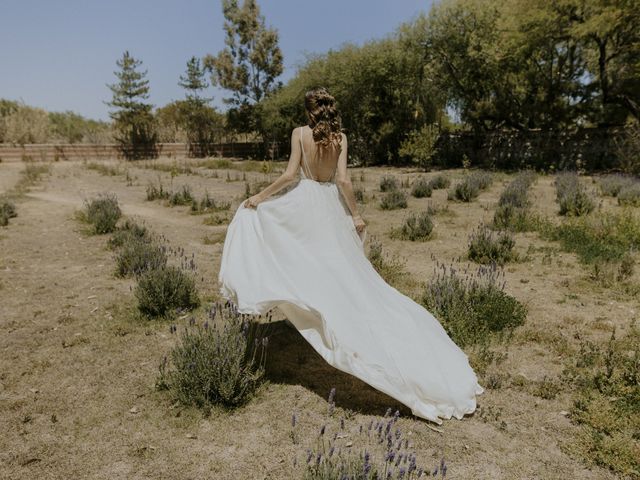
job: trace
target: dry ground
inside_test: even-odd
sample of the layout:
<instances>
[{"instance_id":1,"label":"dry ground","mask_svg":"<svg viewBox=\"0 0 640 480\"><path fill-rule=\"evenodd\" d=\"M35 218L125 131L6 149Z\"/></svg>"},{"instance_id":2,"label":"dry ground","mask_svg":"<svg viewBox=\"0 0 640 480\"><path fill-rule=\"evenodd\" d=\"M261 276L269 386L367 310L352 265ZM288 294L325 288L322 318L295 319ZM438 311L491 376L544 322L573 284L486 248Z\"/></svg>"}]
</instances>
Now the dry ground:
<instances>
[{"instance_id":1,"label":"dry ground","mask_svg":"<svg viewBox=\"0 0 640 480\"><path fill-rule=\"evenodd\" d=\"M232 200L232 213L246 190L241 171L194 168L194 174L180 174L171 180L171 173L110 162L123 174L108 176L87 168L82 162L53 163L51 172L16 202L18 214L0 235L0 479L128 478L181 479L300 478L291 464L295 454L303 463L305 442L295 446L289 437L291 412L298 413L299 426L311 441L325 417L328 390L335 385L338 413L353 412L350 424L366 424L398 404L362 383L326 365L295 331L280 324L274 329L269 347L268 382L251 403L231 413L214 410L208 418L199 411L173 405L153 387L159 362L176 340L165 321L134 321L131 281L115 278L112 252L106 248L107 236L88 236L73 215L87 199L101 192L115 192L126 215L137 218L195 257L201 275L200 288L204 298L214 298L225 226L205 226L202 216L190 215L187 207L169 207L145 200L146 183L162 178L165 186L189 184L199 197L207 189L215 198ZM516 247L523 260L506 267L507 291L529 306L529 316L510 344L496 349L506 355L501 363L490 366L487 375L501 378L502 388L488 389L480 398L477 412L461 421L452 418L435 432L429 423L403 413L399 425L413 437L420 465L435 466L443 454L449 466L447 479L615 479L607 470L588 467L568 452L578 428L567 417L573 392L561 391L554 399L543 399L520 385L546 378L556 379L579 338L607 339L614 325L622 335L638 312L638 301L593 285L574 255L560 252L558 245L541 241L536 233L518 234ZM417 172L369 168L352 170L355 183L365 185L369 200L362 209L371 234L381 239L388 252L404 256L411 275L422 283L433 273L434 257L444 263L465 255L468 233L483 219L488 221L508 175L498 174L492 187L471 204L446 202L446 190L436 190L432 199L409 199L408 211L382 212L373 198L381 175L390 172L407 179ZM420 210L428 204L449 204L449 213L436 216L436 236L428 242L405 242L388 238L389 226L398 226L409 210ZM552 216L556 208L551 177L541 177L532 189L536 210ZM0 194L20 179L21 163L0 163ZM262 172L246 172L247 181L265 180ZM456 179L462 172L450 171L448 175Z\"/></svg>"}]
</instances>

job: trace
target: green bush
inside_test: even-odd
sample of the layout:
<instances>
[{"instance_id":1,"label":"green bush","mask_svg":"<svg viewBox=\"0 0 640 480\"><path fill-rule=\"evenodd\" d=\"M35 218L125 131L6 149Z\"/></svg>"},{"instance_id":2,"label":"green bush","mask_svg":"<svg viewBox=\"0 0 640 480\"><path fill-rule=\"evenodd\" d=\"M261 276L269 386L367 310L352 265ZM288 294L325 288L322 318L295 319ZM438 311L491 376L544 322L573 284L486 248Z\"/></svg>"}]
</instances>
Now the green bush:
<instances>
[{"instance_id":1,"label":"green bush","mask_svg":"<svg viewBox=\"0 0 640 480\"><path fill-rule=\"evenodd\" d=\"M0 226L5 226L9 224L9 219L17 216L15 205L11 202L7 200L0 200Z\"/></svg>"},{"instance_id":2,"label":"green bush","mask_svg":"<svg viewBox=\"0 0 640 480\"><path fill-rule=\"evenodd\" d=\"M470 202L479 196L480 191L477 185L472 182L464 180L456 184L452 192L449 192L448 199L454 199L465 202Z\"/></svg>"},{"instance_id":3,"label":"green bush","mask_svg":"<svg viewBox=\"0 0 640 480\"><path fill-rule=\"evenodd\" d=\"M150 270L162 268L166 266L167 262L166 248L163 246L144 238L131 237L130 241L123 245L116 256L116 274L121 277L125 277L133 275L140 275Z\"/></svg>"},{"instance_id":4,"label":"green bush","mask_svg":"<svg viewBox=\"0 0 640 480\"><path fill-rule=\"evenodd\" d=\"M488 266L480 266L476 272L471 272L451 266L447 267L441 264L436 264L435 273L427 285L423 298L424 305L435 317L439 319L453 340L460 346L487 342L492 336L508 334L516 327L524 323L527 313L527 308L514 298L504 292L503 274L495 264Z\"/></svg>"},{"instance_id":5,"label":"green bush","mask_svg":"<svg viewBox=\"0 0 640 480\"><path fill-rule=\"evenodd\" d=\"M151 201L161 199L168 199L170 196L170 191L165 190L161 182L159 181L157 186L151 183L147 186L146 191L146 200Z\"/></svg>"},{"instance_id":6,"label":"green bush","mask_svg":"<svg viewBox=\"0 0 640 480\"><path fill-rule=\"evenodd\" d=\"M432 193L432 188L429 181L423 177L419 177L413 184L411 192L411 195L417 198L431 197Z\"/></svg>"},{"instance_id":7,"label":"green bush","mask_svg":"<svg viewBox=\"0 0 640 480\"><path fill-rule=\"evenodd\" d=\"M194 202L194 198L188 185L184 185L179 191L170 193L168 201L170 206L174 206L189 205Z\"/></svg>"},{"instance_id":8,"label":"green bush","mask_svg":"<svg viewBox=\"0 0 640 480\"><path fill-rule=\"evenodd\" d=\"M634 178L626 175L616 174L611 174L609 175L603 175L599 180L600 189L603 195L608 196L617 197L621 190L637 183Z\"/></svg>"},{"instance_id":9,"label":"green bush","mask_svg":"<svg viewBox=\"0 0 640 480\"><path fill-rule=\"evenodd\" d=\"M171 369L165 357L160 368L160 375L157 385L168 388L180 403L202 407L217 405L233 408L244 404L253 397L263 378L268 337L260 337L261 326L250 317L238 313L228 301L226 305L216 303L211 307L207 320L201 325L193 320L182 331L178 342L170 353ZM177 330L172 325L172 332Z\"/></svg>"},{"instance_id":10,"label":"green bush","mask_svg":"<svg viewBox=\"0 0 640 480\"><path fill-rule=\"evenodd\" d=\"M442 174L438 174L429 181L429 183L430 187L434 190L439 189L444 189L449 188L451 182L449 178Z\"/></svg>"},{"instance_id":11,"label":"green bush","mask_svg":"<svg viewBox=\"0 0 640 480\"><path fill-rule=\"evenodd\" d=\"M595 209L595 202L591 194L587 191L585 186L580 181L576 172L562 172L557 175L555 183L556 187L556 200L560 207L559 214L569 216L580 216L588 214Z\"/></svg>"},{"instance_id":12,"label":"green bush","mask_svg":"<svg viewBox=\"0 0 640 480\"><path fill-rule=\"evenodd\" d=\"M94 233L99 234L112 233L115 229L118 221L122 213L118 203L117 197L113 194L101 194L99 197L85 202L85 218L93 227Z\"/></svg>"},{"instance_id":13,"label":"green bush","mask_svg":"<svg viewBox=\"0 0 640 480\"><path fill-rule=\"evenodd\" d=\"M191 211L198 214L203 213L216 212L220 211L229 210L231 203L229 202L221 202L217 201L206 192L204 196L199 202L194 198L191 204Z\"/></svg>"},{"instance_id":14,"label":"green bush","mask_svg":"<svg viewBox=\"0 0 640 480\"><path fill-rule=\"evenodd\" d=\"M626 206L633 206L637 207L640 206L640 182L625 187L621 189L617 196L619 205Z\"/></svg>"},{"instance_id":15,"label":"green bush","mask_svg":"<svg viewBox=\"0 0 640 480\"><path fill-rule=\"evenodd\" d=\"M484 264L495 263L501 265L514 259L513 247L515 246L515 240L511 234L505 231L497 234L491 230L485 225L481 225L469 236L468 258L473 261Z\"/></svg>"},{"instance_id":16,"label":"green bush","mask_svg":"<svg viewBox=\"0 0 640 480\"><path fill-rule=\"evenodd\" d=\"M397 178L393 176L386 175L381 178L379 186L381 192L388 192L396 190L399 188Z\"/></svg>"},{"instance_id":17,"label":"green bush","mask_svg":"<svg viewBox=\"0 0 640 480\"><path fill-rule=\"evenodd\" d=\"M130 219L126 219L113 233L109 241L109 246L112 248L118 248L123 246L132 241L144 241L151 242L151 234L145 226L137 223Z\"/></svg>"},{"instance_id":18,"label":"green bush","mask_svg":"<svg viewBox=\"0 0 640 480\"><path fill-rule=\"evenodd\" d=\"M623 338L616 338L614 331L606 345L602 346L587 340L581 341L579 354L567 362L563 371L564 380L577 388L570 412L570 420L580 426L581 430L574 440L575 450L588 462L610 469L622 478L637 478L640 471L640 434L640 352L640 331L637 326L633 326Z\"/></svg>"},{"instance_id":19,"label":"green bush","mask_svg":"<svg viewBox=\"0 0 640 480\"><path fill-rule=\"evenodd\" d=\"M427 212L423 212L419 213L411 213L405 220L397 234L399 238L412 241L423 241L429 239L432 233L434 225L431 215Z\"/></svg>"},{"instance_id":20,"label":"green bush","mask_svg":"<svg viewBox=\"0 0 640 480\"><path fill-rule=\"evenodd\" d=\"M380 207L384 210L390 210L403 208L407 208L407 200L406 195L403 191L399 190L391 190L385 194L382 198L380 202Z\"/></svg>"},{"instance_id":21,"label":"green bush","mask_svg":"<svg viewBox=\"0 0 640 480\"><path fill-rule=\"evenodd\" d=\"M140 276L135 291L135 295L138 301L138 308L145 315L152 317L166 316L176 309L192 309L200 304L194 280L180 268L173 266L166 266L161 268L149 270Z\"/></svg>"}]
</instances>

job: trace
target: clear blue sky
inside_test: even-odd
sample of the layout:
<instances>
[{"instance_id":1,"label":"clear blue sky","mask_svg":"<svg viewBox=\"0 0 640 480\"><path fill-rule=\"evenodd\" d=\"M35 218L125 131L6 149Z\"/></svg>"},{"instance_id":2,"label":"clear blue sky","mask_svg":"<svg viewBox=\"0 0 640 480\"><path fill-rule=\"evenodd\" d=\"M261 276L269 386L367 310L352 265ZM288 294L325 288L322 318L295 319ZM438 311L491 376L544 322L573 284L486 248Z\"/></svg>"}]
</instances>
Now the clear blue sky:
<instances>
[{"instance_id":1,"label":"clear blue sky","mask_svg":"<svg viewBox=\"0 0 640 480\"><path fill-rule=\"evenodd\" d=\"M217 52L224 47L223 17L220 0L0 0L0 98L17 100L52 111L70 110L93 119L108 119L108 107L102 102L111 99L107 84L115 81L116 61L127 48L133 56L142 60L150 81L151 91L150 101L157 107L184 96L183 91L177 84L179 75L184 72L188 58ZM347 42L358 43L385 36L402 23L416 17L420 12L429 10L432 0L322 0L318 1L282 0L258 0L268 26L275 27L279 32L285 67L281 80L286 83L294 74L307 53L321 53ZM211 89L215 104L221 107L223 92Z\"/></svg>"}]
</instances>

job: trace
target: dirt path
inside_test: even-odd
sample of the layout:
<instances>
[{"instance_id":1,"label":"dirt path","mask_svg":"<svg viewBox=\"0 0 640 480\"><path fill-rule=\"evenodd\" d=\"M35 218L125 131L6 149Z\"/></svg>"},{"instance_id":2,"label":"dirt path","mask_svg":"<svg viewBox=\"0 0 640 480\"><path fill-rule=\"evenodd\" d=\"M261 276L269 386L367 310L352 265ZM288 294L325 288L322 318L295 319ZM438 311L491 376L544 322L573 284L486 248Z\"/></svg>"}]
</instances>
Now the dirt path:
<instances>
[{"instance_id":1,"label":"dirt path","mask_svg":"<svg viewBox=\"0 0 640 480\"><path fill-rule=\"evenodd\" d=\"M226 228L203 225L201 216L189 215L185 207L171 208L144 199L145 183L157 177L158 172L131 168L130 172L139 178L129 187L122 176L104 176L71 162L54 165L52 174L18 203L18 215L0 234L0 430L0 478L183 479L292 478L292 457L303 463L304 445L292 445L289 435L291 412L297 412L302 431L311 440L322 423L330 387L337 387L337 408L354 410L353 424L366 424L393 402L356 380L327 366L297 333L285 328L275 329L269 366L270 382L256 399L234 413L215 412L205 419L200 412L170 405L164 395L153 388L158 365L175 341L165 322L132 322L133 298L130 281L113 277L113 255L106 247L106 236L86 236L73 215L86 198L104 191L116 192L125 214L142 220L171 243L195 254L201 275L200 286L205 296L214 294L222 243L206 245L203 238ZM449 478L536 479L611 479L615 477L602 469L590 470L559 448L573 438L577 430L562 413L569 408L570 394L562 392L549 401L506 385L486 392L474 417L445 422L442 434L429 429L427 423L402 416L399 426L413 435L419 461L432 467L444 452L449 465ZM562 281L582 274L574 258L567 258L564 268L542 265L542 253L533 253L530 261L509 267L509 291L530 305L531 313L524 329L552 330L570 342L572 333L590 323L597 315L607 315L607 320L623 326L636 306L630 301L605 301L606 293L565 298L572 291ZM389 250L411 256L410 271L421 279L432 273L431 252L441 259L454 258L465 244L470 225L490 214L482 207L495 201L502 187L498 183L473 206L452 205L455 216L440 218L437 238L421 245L386 239L387 225L401 222L404 212L382 213L371 204L367 208L372 233L380 236ZM536 379L559 373L559 355L548 346L522 337L510 347L499 373ZM188 181L199 196L204 189L232 200L232 212L244 190L244 183L193 175L174 178L176 186ZM410 207L420 209L430 201L443 202L441 190L433 200L410 200ZM519 247L526 251L529 244L541 244L533 236L521 235ZM373 170L365 181L372 192L382 171ZM536 187L546 203L546 179ZM7 178L6 165L0 164L1 189ZM605 335L606 329L592 332Z\"/></svg>"}]
</instances>

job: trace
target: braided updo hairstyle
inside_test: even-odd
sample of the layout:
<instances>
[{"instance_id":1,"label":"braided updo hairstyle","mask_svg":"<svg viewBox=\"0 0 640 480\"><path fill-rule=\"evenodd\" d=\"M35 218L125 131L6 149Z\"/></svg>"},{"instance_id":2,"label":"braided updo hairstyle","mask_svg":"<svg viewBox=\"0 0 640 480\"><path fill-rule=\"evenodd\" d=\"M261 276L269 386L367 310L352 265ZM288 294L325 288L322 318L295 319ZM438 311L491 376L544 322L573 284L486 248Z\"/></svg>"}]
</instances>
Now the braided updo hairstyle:
<instances>
[{"instance_id":1,"label":"braided updo hairstyle","mask_svg":"<svg viewBox=\"0 0 640 480\"><path fill-rule=\"evenodd\" d=\"M340 150L342 125L341 124L341 118L336 107L336 99L323 87L319 87L308 91L305 95L305 106L309 120L309 126L311 127L314 141L321 146L326 148L332 146L336 147Z\"/></svg>"}]
</instances>

